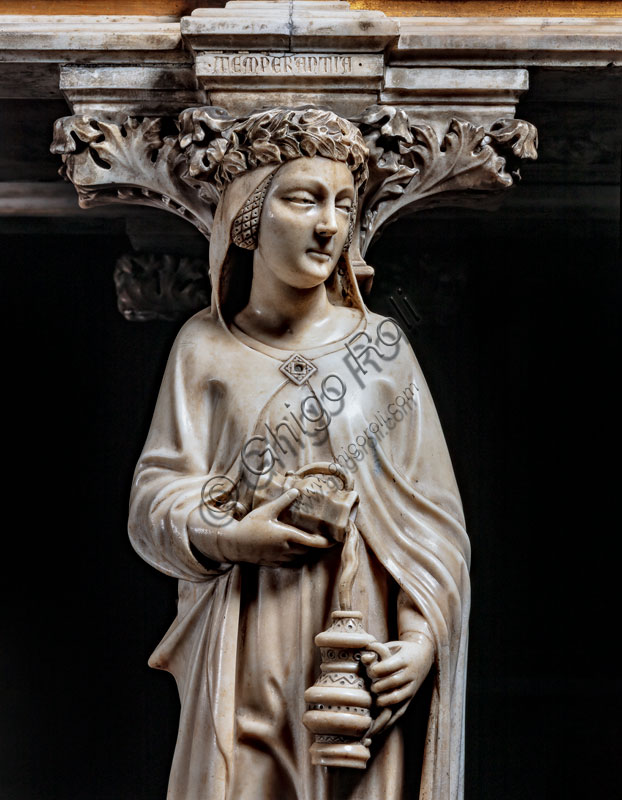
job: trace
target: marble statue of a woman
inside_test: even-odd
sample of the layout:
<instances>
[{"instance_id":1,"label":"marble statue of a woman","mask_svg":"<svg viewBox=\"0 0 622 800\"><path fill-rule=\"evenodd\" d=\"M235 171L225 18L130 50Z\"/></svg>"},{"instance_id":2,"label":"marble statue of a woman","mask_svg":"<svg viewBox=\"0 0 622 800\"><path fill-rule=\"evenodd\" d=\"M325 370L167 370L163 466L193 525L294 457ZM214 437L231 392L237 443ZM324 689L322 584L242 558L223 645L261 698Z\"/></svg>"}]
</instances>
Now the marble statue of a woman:
<instances>
[{"instance_id":1,"label":"marble statue of a woman","mask_svg":"<svg viewBox=\"0 0 622 800\"><path fill-rule=\"evenodd\" d=\"M135 548L154 567L179 580L178 615L149 662L175 675L181 699L181 718L169 786L169 800L370 800L460 800L463 780L463 709L469 600L468 545L457 486L434 405L412 350L396 324L365 309L348 254L359 192L366 178L368 153L358 128L331 112L311 109L258 112L237 125L235 136L215 140L208 152L214 179L223 191L214 222L210 251L212 305L183 325L170 356L148 438L135 473L128 530ZM313 765L310 754L312 735L303 725L304 693L317 677L320 659L313 638L326 627L337 605L342 531L353 519L360 534L359 564L352 590L352 606L362 611L367 631L389 647L390 656L367 667L375 711L412 702L396 724L374 738L366 770ZM326 468L349 479L351 491L335 490Z\"/></svg>"}]
</instances>

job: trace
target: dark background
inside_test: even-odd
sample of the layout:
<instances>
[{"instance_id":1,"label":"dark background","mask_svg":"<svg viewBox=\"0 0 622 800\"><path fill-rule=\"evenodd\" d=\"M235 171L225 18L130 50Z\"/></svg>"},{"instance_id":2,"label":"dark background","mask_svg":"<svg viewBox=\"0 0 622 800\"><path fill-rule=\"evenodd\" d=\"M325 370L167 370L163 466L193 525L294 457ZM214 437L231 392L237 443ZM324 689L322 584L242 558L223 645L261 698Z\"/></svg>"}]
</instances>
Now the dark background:
<instances>
[{"instance_id":1,"label":"dark background","mask_svg":"<svg viewBox=\"0 0 622 800\"><path fill-rule=\"evenodd\" d=\"M408 330L437 404L461 488L473 550L473 597L467 707L467 800L537 800L611 797L618 791L620 684L617 660L620 514L619 462L620 272L618 218L580 204L572 187L562 188L548 209L475 213L463 210L429 211L393 226L367 256L378 272L369 303L373 310L393 314L390 298L400 287L421 319ZM17 220L0 230L5 331L2 364L4 396L3 606L1 640L3 693L0 741L0 796L5 800L152 800L163 799L177 730L178 701L173 677L147 668L147 658L175 616L176 584L141 561L126 539L126 513L132 473L146 434L166 358L179 323L127 323L117 311L111 272L116 258L132 249L123 224L116 218L74 228L61 220ZM521 191L534 190L536 173L527 171ZM162 216L153 211L154 230Z\"/></svg>"}]
</instances>

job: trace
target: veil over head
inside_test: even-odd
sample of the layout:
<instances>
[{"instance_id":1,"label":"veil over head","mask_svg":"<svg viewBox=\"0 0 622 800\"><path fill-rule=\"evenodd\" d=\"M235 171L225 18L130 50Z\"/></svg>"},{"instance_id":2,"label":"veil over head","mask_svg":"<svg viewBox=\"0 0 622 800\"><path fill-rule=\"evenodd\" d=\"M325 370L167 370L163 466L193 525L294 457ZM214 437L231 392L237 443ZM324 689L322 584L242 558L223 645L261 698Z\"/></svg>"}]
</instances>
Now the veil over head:
<instances>
[{"instance_id":1,"label":"veil over head","mask_svg":"<svg viewBox=\"0 0 622 800\"><path fill-rule=\"evenodd\" d=\"M353 177L356 193L366 181L368 150L361 134L354 124L325 109L306 107L299 109L276 108L254 114L237 122L206 148L201 146L192 157L189 173L210 180L222 190L213 225L210 246L210 275L212 287L212 313L223 321L241 309L248 298L252 276L252 256L233 242L232 227L237 215L252 195L270 175L274 175L283 164L304 157L324 157L346 164ZM348 252L344 252L326 284L330 301L334 304L355 307L367 314Z\"/></svg>"},{"instance_id":2,"label":"veil over head","mask_svg":"<svg viewBox=\"0 0 622 800\"><path fill-rule=\"evenodd\" d=\"M212 289L212 313L218 316L223 322L241 309L248 297L252 275L252 251L245 250L233 244L232 227L234 220L248 199L267 177L277 172L282 163L257 167L235 178L226 188L220 200L214 219L210 244L210 277ZM333 304L357 308L365 315L366 309L348 252L344 251L326 284L329 298Z\"/></svg>"}]
</instances>

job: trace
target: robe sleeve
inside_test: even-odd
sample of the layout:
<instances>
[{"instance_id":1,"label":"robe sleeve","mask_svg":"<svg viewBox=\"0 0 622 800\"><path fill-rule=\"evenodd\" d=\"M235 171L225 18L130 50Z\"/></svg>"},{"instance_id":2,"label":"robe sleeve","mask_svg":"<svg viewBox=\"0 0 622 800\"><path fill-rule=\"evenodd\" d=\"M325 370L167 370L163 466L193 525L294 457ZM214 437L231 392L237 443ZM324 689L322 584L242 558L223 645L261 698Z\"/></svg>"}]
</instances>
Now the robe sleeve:
<instances>
[{"instance_id":1,"label":"robe sleeve","mask_svg":"<svg viewBox=\"0 0 622 800\"><path fill-rule=\"evenodd\" d=\"M188 534L188 519L201 505L203 488L210 475L208 460L211 423L222 395L218 383L209 379L204 366L206 349L210 345L200 321L193 317L181 330L173 346L165 372L147 440L135 471L131 495L128 531L132 545L142 558L157 569L174 577L191 581L205 581L215 574L221 574L225 567L214 564L214 569L198 561L193 553Z\"/></svg>"}]
</instances>

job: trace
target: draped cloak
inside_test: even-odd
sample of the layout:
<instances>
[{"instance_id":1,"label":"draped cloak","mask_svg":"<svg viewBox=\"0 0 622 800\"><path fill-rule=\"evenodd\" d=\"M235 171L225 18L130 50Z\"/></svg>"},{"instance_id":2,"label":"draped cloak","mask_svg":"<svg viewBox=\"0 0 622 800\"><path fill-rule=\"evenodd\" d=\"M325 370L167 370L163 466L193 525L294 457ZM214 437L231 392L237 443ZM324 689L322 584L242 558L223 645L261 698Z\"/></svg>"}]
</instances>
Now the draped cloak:
<instances>
[{"instance_id":1,"label":"draped cloak","mask_svg":"<svg viewBox=\"0 0 622 800\"><path fill-rule=\"evenodd\" d=\"M360 310L360 324L345 339L298 351L318 368L302 387L293 386L278 368L292 353L257 342L223 320L222 309L228 288L236 279L236 257L230 241L231 222L246 199L275 166L256 169L231 183L217 210L210 251L213 305L183 325L169 357L148 438L136 469L130 505L129 532L134 548L150 565L179 580L178 615L150 660L151 666L170 671L176 678L181 700L181 719L169 785L169 800L399 800L412 782L420 785L419 800L460 800L463 792L463 718L469 602L469 546L453 470L431 396L411 348L396 324L364 309L348 257L343 257L328 285L330 300ZM300 720L305 707L302 694L318 672L313 636L326 627L336 603L337 548L322 552L311 564L273 568L199 560L187 532L200 518L206 482L213 480L239 484L253 436L284 470L314 461L334 461L349 473L360 498L356 522L363 541L361 565L354 589L354 607L364 611L366 629L378 639L397 639L395 599L400 590L425 618L436 645L421 775L408 772L418 760L400 752L402 728L410 723L410 709L389 734L378 734L366 772L349 781L332 770L311 766L307 751L312 739ZM279 790L259 788L276 785L263 777L260 751L279 767ZM301 413L310 394L315 398L314 415Z\"/></svg>"}]
</instances>

